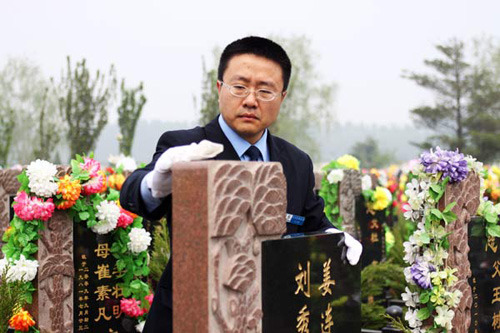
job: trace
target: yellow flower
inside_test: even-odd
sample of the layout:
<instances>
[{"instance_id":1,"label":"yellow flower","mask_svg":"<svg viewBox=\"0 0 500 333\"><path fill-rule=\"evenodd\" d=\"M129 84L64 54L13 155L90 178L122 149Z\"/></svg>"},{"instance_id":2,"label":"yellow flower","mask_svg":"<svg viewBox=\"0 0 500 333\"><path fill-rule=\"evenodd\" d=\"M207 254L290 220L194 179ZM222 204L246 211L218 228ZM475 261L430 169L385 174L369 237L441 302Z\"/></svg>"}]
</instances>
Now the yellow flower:
<instances>
[{"instance_id":1,"label":"yellow flower","mask_svg":"<svg viewBox=\"0 0 500 333\"><path fill-rule=\"evenodd\" d=\"M13 315L9 321L9 325L13 328L18 331L24 332L28 332L30 327L36 324L35 323L35 322L31 316L28 311L21 309L21 310L14 315Z\"/></svg>"},{"instance_id":2,"label":"yellow flower","mask_svg":"<svg viewBox=\"0 0 500 333\"><path fill-rule=\"evenodd\" d=\"M360 163L358 159L351 155L347 155L347 154L338 158L337 161L339 164L347 168L352 169L359 170L359 165Z\"/></svg>"},{"instance_id":3,"label":"yellow flower","mask_svg":"<svg viewBox=\"0 0 500 333\"><path fill-rule=\"evenodd\" d=\"M499 178L500 176L500 168L497 166L492 166L491 169L491 171L497 175Z\"/></svg>"},{"instance_id":4,"label":"yellow flower","mask_svg":"<svg viewBox=\"0 0 500 333\"><path fill-rule=\"evenodd\" d=\"M431 302L438 306L441 305L443 305L445 302L444 296L445 292L444 288L442 286L438 286L432 290L432 293L430 298Z\"/></svg>"},{"instance_id":5,"label":"yellow flower","mask_svg":"<svg viewBox=\"0 0 500 333\"><path fill-rule=\"evenodd\" d=\"M377 186L372 196L372 198L373 202L369 203L369 208L373 209L374 210L382 210L388 207L392 200L392 195L389 190L383 187Z\"/></svg>"}]
</instances>

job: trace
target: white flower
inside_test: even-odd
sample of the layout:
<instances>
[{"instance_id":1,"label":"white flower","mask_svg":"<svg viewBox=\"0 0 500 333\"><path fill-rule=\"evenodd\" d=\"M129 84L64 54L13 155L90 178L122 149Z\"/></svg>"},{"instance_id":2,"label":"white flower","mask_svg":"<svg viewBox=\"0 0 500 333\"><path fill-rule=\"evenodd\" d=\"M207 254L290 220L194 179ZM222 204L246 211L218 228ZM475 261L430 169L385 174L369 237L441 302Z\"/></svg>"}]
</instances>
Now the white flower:
<instances>
[{"instance_id":1,"label":"white flower","mask_svg":"<svg viewBox=\"0 0 500 333\"><path fill-rule=\"evenodd\" d=\"M96 216L98 220L97 224L91 227L92 231L93 231L99 234L105 234L116 228L117 223L120 215L120 210L116 203L112 201L103 201L96 206L97 212Z\"/></svg>"},{"instance_id":2,"label":"white flower","mask_svg":"<svg viewBox=\"0 0 500 333\"><path fill-rule=\"evenodd\" d=\"M152 239L149 232L148 233L145 229L139 228L132 228L129 234L130 242L127 243L127 246L131 252L136 253L136 254L147 250L149 245L150 245Z\"/></svg>"},{"instance_id":3,"label":"white flower","mask_svg":"<svg viewBox=\"0 0 500 333\"><path fill-rule=\"evenodd\" d=\"M463 295L461 291L457 289L458 290L456 290L452 292L447 292L445 293L445 297L447 300L447 304L450 308L454 308L459 305L461 298Z\"/></svg>"},{"instance_id":4,"label":"white flower","mask_svg":"<svg viewBox=\"0 0 500 333\"><path fill-rule=\"evenodd\" d=\"M414 244L411 242L408 241L403 243L405 254L404 258L403 258L405 262L409 263L410 265L414 263L415 259L415 254L418 250L418 247Z\"/></svg>"},{"instance_id":5,"label":"white flower","mask_svg":"<svg viewBox=\"0 0 500 333\"><path fill-rule=\"evenodd\" d=\"M415 285L415 283L412 276L411 271L411 267L405 267L403 271L405 276L405 279L408 284Z\"/></svg>"},{"instance_id":6,"label":"white flower","mask_svg":"<svg viewBox=\"0 0 500 333\"><path fill-rule=\"evenodd\" d=\"M480 175L480 173L483 169L483 163L476 160L477 159L471 156L472 155L468 155L464 158L467 162L469 170L472 170L476 172L476 174Z\"/></svg>"},{"instance_id":7,"label":"white flower","mask_svg":"<svg viewBox=\"0 0 500 333\"><path fill-rule=\"evenodd\" d=\"M333 169L335 170L331 170L327 176L327 179L330 184L338 183L338 182L342 181L342 180L344 176L344 171L341 169Z\"/></svg>"},{"instance_id":8,"label":"white flower","mask_svg":"<svg viewBox=\"0 0 500 333\"><path fill-rule=\"evenodd\" d=\"M449 309L447 306L437 306L436 309L437 315L434 319L435 323L445 328L450 331L451 331L452 327L453 327L451 322L454 316L454 311Z\"/></svg>"},{"instance_id":9,"label":"white flower","mask_svg":"<svg viewBox=\"0 0 500 333\"><path fill-rule=\"evenodd\" d=\"M421 327L422 323L417 317L417 315L418 311L416 310L408 309L408 310L405 315L405 319L408 323L410 327L415 328Z\"/></svg>"},{"instance_id":10,"label":"white flower","mask_svg":"<svg viewBox=\"0 0 500 333\"><path fill-rule=\"evenodd\" d=\"M26 174L29 180L29 186L32 192L41 197L50 197L56 194L58 186L54 178L57 173L57 169L55 165L47 161L38 159L30 163L26 170Z\"/></svg>"},{"instance_id":11,"label":"white flower","mask_svg":"<svg viewBox=\"0 0 500 333\"><path fill-rule=\"evenodd\" d=\"M37 260L30 260L26 259L24 255L21 254L20 259L10 268L9 273L9 280L13 281L22 280L27 282L31 281L35 278L37 273L37 269L39 265Z\"/></svg>"},{"instance_id":12,"label":"white flower","mask_svg":"<svg viewBox=\"0 0 500 333\"><path fill-rule=\"evenodd\" d=\"M140 321L135 327L137 332L142 333L143 329L144 329L145 321Z\"/></svg>"},{"instance_id":13,"label":"white flower","mask_svg":"<svg viewBox=\"0 0 500 333\"><path fill-rule=\"evenodd\" d=\"M362 178L361 182L362 184L362 191L369 190L372 188L372 179L370 175L364 175Z\"/></svg>"},{"instance_id":14,"label":"white flower","mask_svg":"<svg viewBox=\"0 0 500 333\"><path fill-rule=\"evenodd\" d=\"M401 294L402 299L407 307L415 307L420 303L419 294L416 292L411 292L409 288L407 287L405 287L405 292Z\"/></svg>"},{"instance_id":15,"label":"white flower","mask_svg":"<svg viewBox=\"0 0 500 333\"><path fill-rule=\"evenodd\" d=\"M117 155L119 156L111 155L108 159L108 161L112 164L113 164L118 168L122 167L123 171L133 171L137 168L137 164L133 158L129 156L124 156L123 154Z\"/></svg>"},{"instance_id":16,"label":"white flower","mask_svg":"<svg viewBox=\"0 0 500 333\"><path fill-rule=\"evenodd\" d=\"M380 170L380 174L378 178L378 183L383 187L387 187L388 181L387 175L384 170Z\"/></svg>"}]
</instances>

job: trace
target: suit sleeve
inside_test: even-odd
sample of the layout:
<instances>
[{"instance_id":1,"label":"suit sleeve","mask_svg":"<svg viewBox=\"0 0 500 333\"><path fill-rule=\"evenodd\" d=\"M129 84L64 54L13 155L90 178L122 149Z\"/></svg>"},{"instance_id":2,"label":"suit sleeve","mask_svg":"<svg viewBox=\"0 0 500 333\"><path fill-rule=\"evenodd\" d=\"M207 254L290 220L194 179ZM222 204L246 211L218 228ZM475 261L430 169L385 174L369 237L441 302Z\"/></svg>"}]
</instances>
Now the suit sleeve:
<instances>
[{"instance_id":1,"label":"suit sleeve","mask_svg":"<svg viewBox=\"0 0 500 333\"><path fill-rule=\"evenodd\" d=\"M170 196L167 196L159 206L152 211L148 210L141 194L141 183L146 174L153 170L156 162L163 152L172 146L173 146L169 139L168 132L162 135L159 140L151 162L146 166L144 168L135 170L126 180L123 185L120 194L120 202L123 208L148 219L154 220L162 218L167 212L168 208L168 204L171 200Z\"/></svg>"},{"instance_id":2,"label":"suit sleeve","mask_svg":"<svg viewBox=\"0 0 500 333\"><path fill-rule=\"evenodd\" d=\"M307 155L308 161L307 172L308 176L307 189L305 202L303 210L303 215L306 219L302 232L306 232L323 231L329 228L332 228L333 226L324 213L324 203L323 199L316 194L314 190L315 183L315 179L313 169L313 165L311 159Z\"/></svg>"}]
</instances>

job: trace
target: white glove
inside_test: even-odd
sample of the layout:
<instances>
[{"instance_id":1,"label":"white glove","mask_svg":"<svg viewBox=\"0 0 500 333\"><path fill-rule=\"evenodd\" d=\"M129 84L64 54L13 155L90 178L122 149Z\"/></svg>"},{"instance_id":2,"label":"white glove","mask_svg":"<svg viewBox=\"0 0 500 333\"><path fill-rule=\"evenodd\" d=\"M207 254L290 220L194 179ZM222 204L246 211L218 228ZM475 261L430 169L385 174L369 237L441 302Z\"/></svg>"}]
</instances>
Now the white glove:
<instances>
[{"instance_id":1,"label":"white glove","mask_svg":"<svg viewBox=\"0 0 500 333\"><path fill-rule=\"evenodd\" d=\"M152 192L152 196L156 198L162 198L170 194L172 191L171 166L176 162L208 159L216 156L223 151L223 145L206 140L203 140L199 143L193 143L189 145L179 146L170 148L164 152L156 162L154 170L150 172L146 176L146 183Z\"/></svg>"},{"instance_id":2,"label":"white glove","mask_svg":"<svg viewBox=\"0 0 500 333\"><path fill-rule=\"evenodd\" d=\"M347 253L346 255L347 259L352 266L356 265L359 261L363 249L362 244L350 235L351 234L346 233L334 228L330 228L324 231L327 233L334 234L339 233L343 233L344 235L345 240L345 244L347 247Z\"/></svg>"}]
</instances>

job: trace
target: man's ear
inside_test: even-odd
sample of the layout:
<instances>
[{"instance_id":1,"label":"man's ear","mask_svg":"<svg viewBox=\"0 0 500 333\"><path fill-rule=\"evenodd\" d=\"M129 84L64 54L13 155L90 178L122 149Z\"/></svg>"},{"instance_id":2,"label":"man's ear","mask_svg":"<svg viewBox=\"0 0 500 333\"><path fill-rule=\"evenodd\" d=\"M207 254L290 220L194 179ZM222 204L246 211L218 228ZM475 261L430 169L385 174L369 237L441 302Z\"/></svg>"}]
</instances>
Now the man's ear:
<instances>
[{"instance_id":1,"label":"man's ear","mask_svg":"<svg viewBox=\"0 0 500 333\"><path fill-rule=\"evenodd\" d=\"M282 102L283 102L287 94L287 91L283 91L285 92L282 92L281 96Z\"/></svg>"},{"instance_id":2,"label":"man's ear","mask_svg":"<svg viewBox=\"0 0 500 333\"><path fill-rule=\"evenodd\" d=\"M217 89L220 96L220 92L222 87L222 84L218 79L216 83L217 85Z\"/></svg>"}]
</instances>

